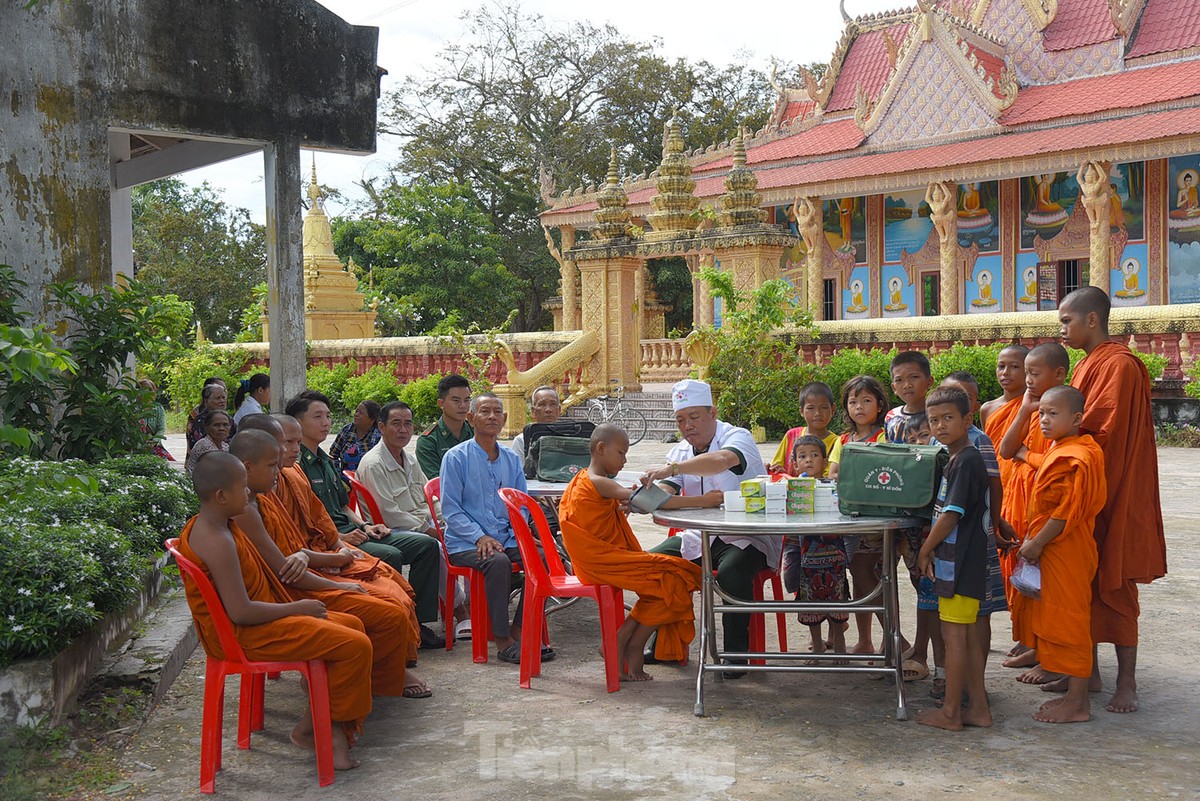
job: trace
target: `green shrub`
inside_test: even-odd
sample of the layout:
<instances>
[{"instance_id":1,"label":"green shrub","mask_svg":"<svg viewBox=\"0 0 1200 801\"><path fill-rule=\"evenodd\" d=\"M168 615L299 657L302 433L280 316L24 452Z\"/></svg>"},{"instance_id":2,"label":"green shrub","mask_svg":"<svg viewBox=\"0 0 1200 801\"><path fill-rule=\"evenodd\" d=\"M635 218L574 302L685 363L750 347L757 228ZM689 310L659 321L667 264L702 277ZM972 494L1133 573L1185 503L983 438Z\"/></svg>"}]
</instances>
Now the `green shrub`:
<instances>
[{"instance_id":1,"label":"green shrub","mask_svg":"<svg viewBox=\"0 0 1200 801\"><path fill-rule=\"evenodd\" d=\"M437 404L437 384L443 376L439 373L424 378L411 381L401 387L398 400L405 402L412 408L415 427L418 432L437 420L440 416L440 410Z\"/></svg>"},{"instance_id":2,"label":"green shrub","mask_svg":"<svg viewBox=\"0 0 1200 801\"><path fill-rule=\"evenodd\" d=\"M951 372L965 371L975 378L979 386L979 401L984 402L1001 396L1003 392L996 378L996 366L999 353L1006 345L998 343L993 345L983 346L955 344L948 350L934 354L931 358L931 369L935 387Z\"/></svg>"},{"instance_id":3,"label":"green shrub","mask_svg":"<svg viewBox=\"0 0 1200 801\"><path fill-rule=\"evenodd\" d=\"M1185 387L1185 392L1189 397L1200 398L1200 358L1191 364L1184 373L1189 380Z\"/></svg>"},{"instance_id":4,"label":"green shrub","mask_svg":"<svg viewBox=\"0 0 1200 801\"><path fill-rule=\"evenodd\" d=\"M1174 447L1195 448L1200 447L1200 428L1189 424L1177 425L1167 423L1156 426L1155 433L1156 444L1161 447Z\"/></svg>"},{"instance_id":5,"label":"green shrub","mask_svg":"<svg viewBox=\"0 0 1200 801\"><path fill-rule=\"evenodd\" d=\"M1148 369L1149 376L1152 381L1159 379L1165 370L1168 362L1167 358L1161 355L1151 353L1149 354L1138 351L1133 351Z\"/></svg>"},{"instance_id":6,"label":"green shrub","mask_svg":"<svg viewBox=\"0 0 1200 801\"><path fill-rule=\"evenodd\" d=\"M350 360L338 364L331 368L323 365L314 365L307 368L306 375L306 387L321 392L329 398L331 410L335 415L346 414L346 408L343 402L343 391L346 384L357 373L357 365L355 361Z\"/></svg>"},{"instance_id":7,"label":"green shrub","mask_svg":"<svg viewBox=\"0 0 1200 801\"><path fill-rule=\"evenodd\" d=\"M363 400L372 399L381 405L399 399L401 387L396 378L397 365L393 363L375 365L364 372L347 380L343 388L341 401L346 411L352 413Z\"/></svg>"},{"instance_id":8,"label":"green shrub","mask_svg":"<svg viewBox=\"0 0 1200 801\"><path fill-rule=\"evenodd\" d=\"M224 380L229 391L229 401L232 402L243 373L248 372L248 357L246 351L235 348L217 349L207 342L202 342L169 365L166 372L165 387L170 398L171 408L187 412L199 405L205 379L216 375Z\"/></svg>"},{"instance_id":9,"label":"green shrub","mask_svg":"<svg viewBox=\"0 0 1200 801\"><path fill-rule=\"evenodd\" d=\"M828 363L817 368L814 380L824 381L833 390L840 412L840 402L842 387L848 380L859 375L869 375L878 379L882 384L890 399L893 398L890 387L891 382L890 371L891 361L898 351L894 349L885 351L879 348L863 351L852 348L845 348L836 352Z\"/></svg>"}]
</instances>

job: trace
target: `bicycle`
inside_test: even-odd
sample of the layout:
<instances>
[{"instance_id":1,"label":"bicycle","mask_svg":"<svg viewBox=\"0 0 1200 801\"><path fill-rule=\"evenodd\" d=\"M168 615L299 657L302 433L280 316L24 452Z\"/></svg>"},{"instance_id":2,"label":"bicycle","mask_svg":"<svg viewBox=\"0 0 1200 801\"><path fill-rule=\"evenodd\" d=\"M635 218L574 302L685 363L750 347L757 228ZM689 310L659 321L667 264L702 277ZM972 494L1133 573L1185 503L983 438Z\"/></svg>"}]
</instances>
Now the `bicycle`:
<instances>
[{"instance_id":1,"label":"bicycle","mask_svg":"<svg viewBox=\"0 0 1200 801\"><path fill-rule=\"evenodd\" d=\"M616 387L611 394L603 395L588 401L587 419L594 424L611 423L621 427L627 434L630 446L636 445L646 436L648 424L645 415L639 410L626 406L623 399L624 387Z\"/></svg>"}]
</instances>

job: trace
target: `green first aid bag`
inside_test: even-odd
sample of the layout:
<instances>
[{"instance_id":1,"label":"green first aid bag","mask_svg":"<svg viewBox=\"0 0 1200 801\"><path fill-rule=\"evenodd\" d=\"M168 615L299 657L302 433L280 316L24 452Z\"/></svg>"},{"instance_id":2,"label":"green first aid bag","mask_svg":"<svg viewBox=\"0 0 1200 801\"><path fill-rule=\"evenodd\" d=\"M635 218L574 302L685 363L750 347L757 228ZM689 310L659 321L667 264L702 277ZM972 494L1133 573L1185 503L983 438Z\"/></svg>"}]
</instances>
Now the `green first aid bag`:
<instances>
[{"instance_id":1,"label":"green first aid bag","mask_svg":"<svg viewBox=\"0 0 1200 801\"><path fill-rule=\"evenodd\" d=\"M846 443L843 447L838 470L837 489L840 513L848 515L895 517L910 516L926 519L931 518L943 471L949 457L944 448L933 446L880 443L874 444Z\"/></svg>"},{"instance_id":2,"label":"green first aid bag","mask_svg":"<svg viewBox=\"0 0 1200 801\"><path fill-rule=\"evenodd\" d=\"M590 461L590 444L588 438L548 435L539 437L532 445L526 457L527 463L534 465L534 480L568 483L579 471L587 469Z\"/></svg>"}]
</instances>

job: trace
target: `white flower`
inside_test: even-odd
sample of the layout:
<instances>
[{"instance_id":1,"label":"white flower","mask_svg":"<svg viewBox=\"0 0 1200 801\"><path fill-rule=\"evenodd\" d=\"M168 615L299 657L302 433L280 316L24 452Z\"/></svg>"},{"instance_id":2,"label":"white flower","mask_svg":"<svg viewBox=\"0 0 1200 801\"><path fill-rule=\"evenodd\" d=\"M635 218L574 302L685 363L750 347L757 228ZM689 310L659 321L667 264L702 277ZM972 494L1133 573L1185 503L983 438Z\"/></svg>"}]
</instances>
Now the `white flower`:
<instances>
[{"instance_id":1,"label":"white flower","mask_svg":"<svg viewBox=\"0 0 1200 801\"><path fill-rule=\"evenodd\" d=\"M27 596L32 596L33 592L26 588L22 587L18 589L18 595Z\"/></svg>"}]
</instances>

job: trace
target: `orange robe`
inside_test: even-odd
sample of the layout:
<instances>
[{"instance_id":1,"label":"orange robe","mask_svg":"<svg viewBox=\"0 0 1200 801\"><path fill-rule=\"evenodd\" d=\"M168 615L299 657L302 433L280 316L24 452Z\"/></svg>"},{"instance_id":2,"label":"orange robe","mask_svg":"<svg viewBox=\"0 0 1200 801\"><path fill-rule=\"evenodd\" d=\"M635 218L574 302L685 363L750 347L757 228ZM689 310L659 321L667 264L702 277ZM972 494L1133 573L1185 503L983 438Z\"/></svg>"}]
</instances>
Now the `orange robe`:
<instances>
[{"instance_id":1,"label":"orange robe","mask_svg":"<svg viewBox=\"0 0 1200 801\"><path fill-rule=\"evenodd\" d=\"M1019 395L991 413L988 417L984 427L985 432L997 448L997 457L1003 489L1001 517L1012 526L1017 536L1018 542L1023 541L1025 531L1026 501L1025 484L1017 480L1019 462L1001 457L998 451L999 444L1017 416L1023 397ZM1016 548L1000 552L1000 562L1010 609L1013 601L1010 577L1016 562Z\"/></svg>"},{"instance_id":2,"label":"orange robe","mask_svg":"<svg viewBox=\"0 0 1200 801\"><path fill-rule=\"evenodd\" d=\"M658 629L656 657L664 662L687 659L689 646L695 635L692 594L700 588L700 567L680 557L645 552L634 535L626 517L620 510L618 501L601 497L586 471L580 471L564 491L560 508L561 531L576 574L585 583L607 584L635 592L639 597L630 614L638 623Z\"/></svg>"},{"instance_id":3,"label":"orange robe","mask_svg":"<svg viewBox=\"0 0 1200 801\"><path fill-rule=\"evenodd\" d=\"M1032 537L1051 519L1066 520L1064 531L1044 548L1040 559L1041 599L1031 599L1018 594L1018 602L1013 611L1014 620L1022 617L1023 644L1037 649L1039 661L1046 670L1080 678L1091 676L1093 661L1091 627L1092 582L1098 566L1098 554L1094 534L1096 518L1104 506L1106 495L1103 452L1090 435L1064 438L1053 445L1037 472L1030 496L1028 530Z\"/></svg>"},{"instance_id":4,"label":"orange robe","mask_svg":"<svg viewBox=\"0 0 1200 801\"><path fill-rule=\"evenodd\" d=\"M374 693L380 695L403 695L406 666L411 648L414 654L417 634L411 626L405 609L390 598L386 599L348 589L304 590L285 586L286 590L294 599L311 598L322 601L328 609L352 615L361 620L373 647L372 676L371 685ZM303 541L301 534L279 501L270 494L260 494L257 499L257 506L267 532L284 553L293 553Z\"/></svg>"},{"instance_id":5,"label":"orange robe","mask_svg":"<svg viewBox=\"0 0 1200 801\"><path fill-rule=\"evenodd\" d=\"M233 625L234 633L248 659L256 661L294 661L320 659L325 661L329 683L331 718L345 723L348 735L357 732L372 706L371 683L372 645L360 621L351 615L328 610L326 619L302 615L290 615L271 622L255 625ZM238 554L242 578L249 600L266 603L288 603L294 600L246 535L230 520L229 526ZM196 584L185 573L183 579L187 598L201 642L209 656L225 659L211 614ZM185 526L180 536L180 552L198 565L211 577L211 572L190 546L189 540L196 518L192 517Z\"/></svg>"},{"instance_id":6,"label":"orange robe","mask_svg":"<svg viewBox=\"0 0 1200 801\"><path fill-rule=\"evenodd\" d=\"M1158 466L1152 414L1150 380L1144 364L1124 345L1109 341L1101 344L1076 367L1071 384L1085 395L1085 410L1081 431L1093 436L1104 452L1108 499L1097 520L1095 533L1100 559L1093 596L1092 631L1094 641L1126 646L1137 645L1138 583L1148 583L1167 574L1166 549L1159 491Z\"/></svg>"}]
</instances>

